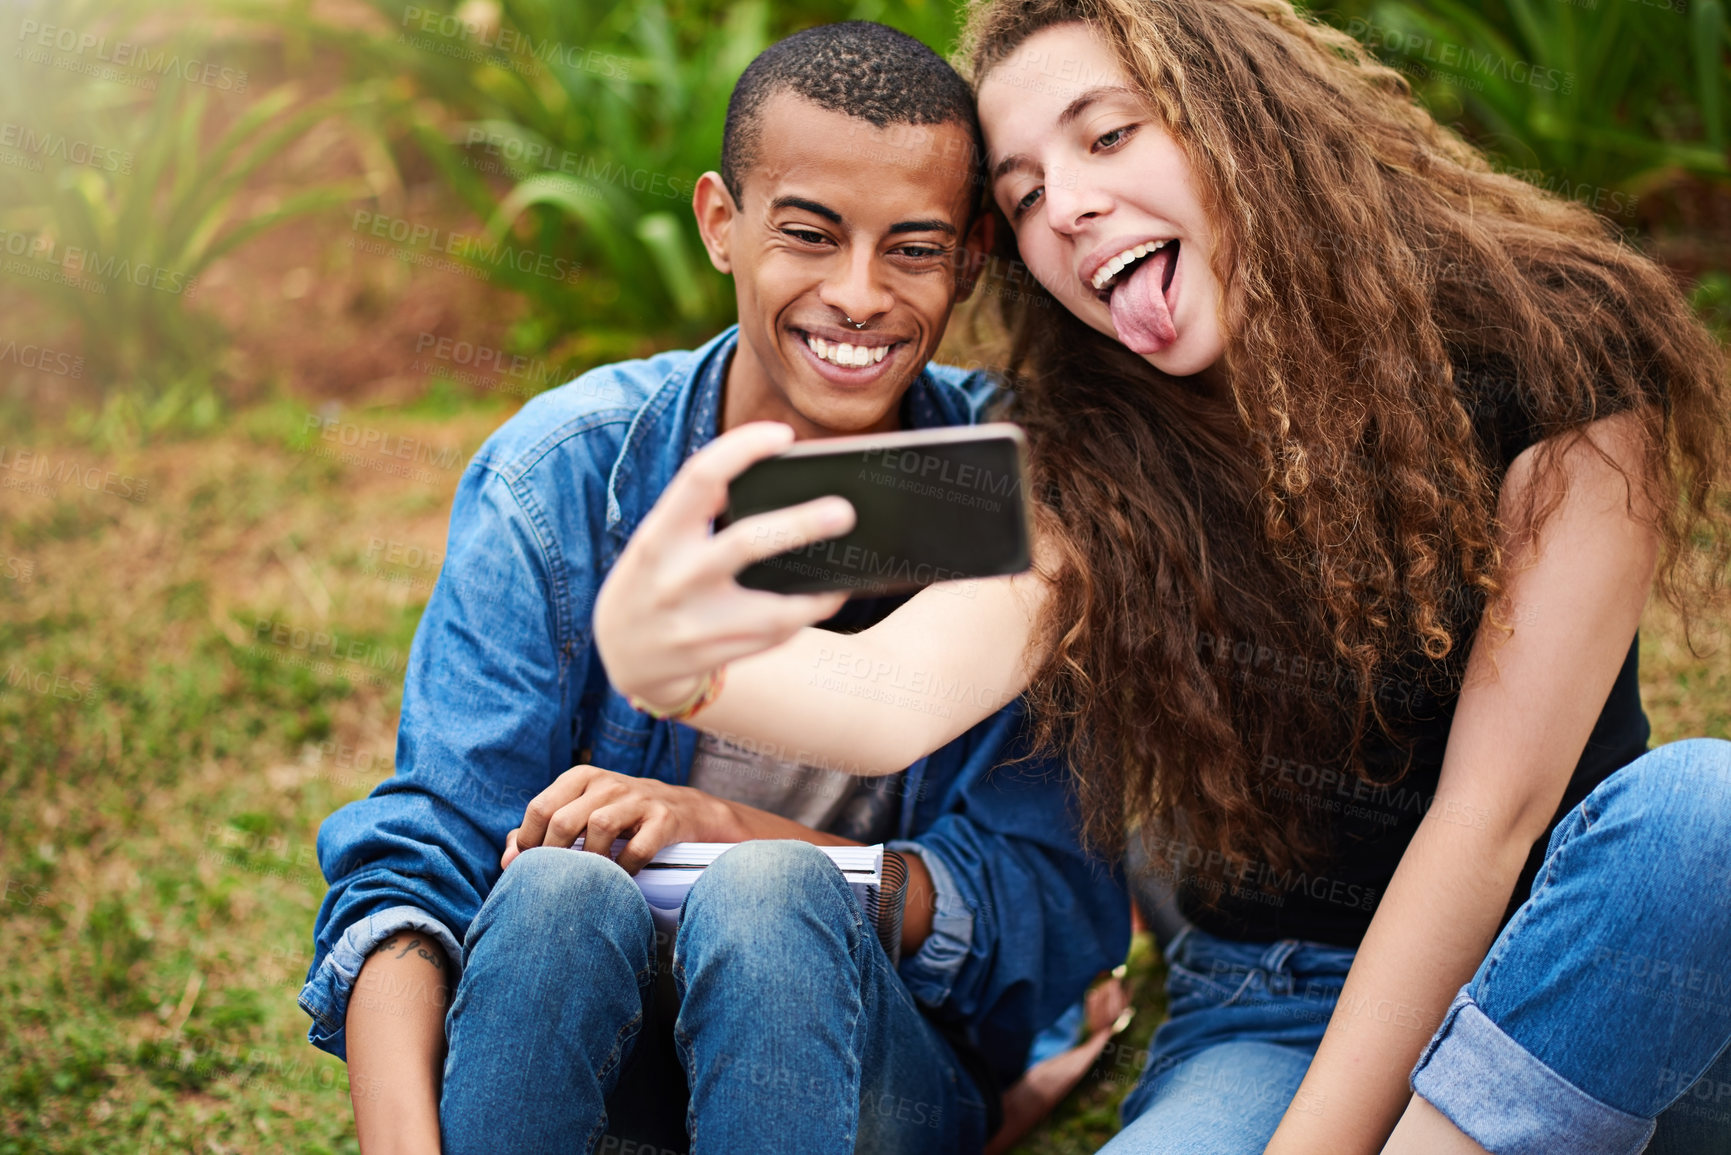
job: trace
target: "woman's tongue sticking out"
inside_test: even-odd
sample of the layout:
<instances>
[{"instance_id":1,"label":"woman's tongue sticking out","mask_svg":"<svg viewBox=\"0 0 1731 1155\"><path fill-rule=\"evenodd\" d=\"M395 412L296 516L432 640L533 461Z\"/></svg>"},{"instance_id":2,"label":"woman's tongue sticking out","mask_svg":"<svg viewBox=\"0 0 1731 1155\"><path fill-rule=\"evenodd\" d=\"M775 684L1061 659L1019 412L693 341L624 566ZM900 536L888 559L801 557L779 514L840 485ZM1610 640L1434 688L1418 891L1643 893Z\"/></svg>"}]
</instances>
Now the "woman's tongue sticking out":
<instances>
[{"instance_id":1,"label":"woman's tongue sticking out","mask_svg":"<svg viewBox=\"0 0 1731 1155\"><path fill-rule=\"evenodd\" d=\"M1172 242L1139 263L1129 276L1114 287L1110 297L1111 317L1119 340L1128 348L1141 355L1157 353L1173 343L1177 335L1164 291L1169 285L1178 246Z\"/></svg>"}]
</instances>

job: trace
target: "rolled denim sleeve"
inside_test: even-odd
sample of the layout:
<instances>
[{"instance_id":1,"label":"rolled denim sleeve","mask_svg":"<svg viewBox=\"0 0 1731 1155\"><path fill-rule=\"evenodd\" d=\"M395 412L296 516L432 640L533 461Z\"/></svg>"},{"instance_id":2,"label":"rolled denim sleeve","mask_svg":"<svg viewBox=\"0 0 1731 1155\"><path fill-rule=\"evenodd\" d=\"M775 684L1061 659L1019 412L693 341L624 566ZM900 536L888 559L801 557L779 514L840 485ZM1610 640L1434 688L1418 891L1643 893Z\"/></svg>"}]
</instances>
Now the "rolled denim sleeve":
<instances>
[{"instance_id":1,"label":"rolled denim sleeve","mask_svg":"<svg viewBox=\"0 0 1731 1155\"><path fill-rule=\"evenodd\" d=\"M409 650L394 774L367 797L338 809L320 827L317 853L329 886L314 927L314 958L299 1003L313 1018L309 1041L338 1057L346 1057L345 1019L349 995L366 951L391 929L412 926L436 937L459 967L461 939L497 878L505 839L535 795L572 764L572 708L588 665L585 644L572 623L573 601L582 600L584 631L594 575L571 571L586 551L581 499L549 511L521 478L488 462L486 446L462 478L455 498L445 563ZM576 549L562 554L551 543L575 540Z\"/></svg>"},{"instance_id":2,"label":"rolled denim sleeve","mask_svg":"<svg viewBox=\"0 0 1731 1155\"><path fill-rule=\"evenodd\" d=\"M957 974L969 956L973 940L973 912L961 901L953 878L941 855L911 840L887 843L887 849L918 855L931 879L934 911L931 930L916 953L901 963L900 974L910 993L927 1006L939 1006L948 998Z\"/></svg>"},{"instance_id":3,"label":"rolled denim sleeve","mask_svg":"<svg viewBox=\"0 0 1731 1155\"><path fill-rule=\"evenodd\" d=\"M449 982L454 985L460 976L463 962L462 947L450 930L427 912L413 905L401 905L374 913L349 926L324 957L300 993L298 1003L315 1021L308 1038L315 1044L340 1055L330 1044L342 1035L348 1006L362 966L377 946L405 929L429 935L441 946L452 967Z\"/></svg>"}]
</instances>

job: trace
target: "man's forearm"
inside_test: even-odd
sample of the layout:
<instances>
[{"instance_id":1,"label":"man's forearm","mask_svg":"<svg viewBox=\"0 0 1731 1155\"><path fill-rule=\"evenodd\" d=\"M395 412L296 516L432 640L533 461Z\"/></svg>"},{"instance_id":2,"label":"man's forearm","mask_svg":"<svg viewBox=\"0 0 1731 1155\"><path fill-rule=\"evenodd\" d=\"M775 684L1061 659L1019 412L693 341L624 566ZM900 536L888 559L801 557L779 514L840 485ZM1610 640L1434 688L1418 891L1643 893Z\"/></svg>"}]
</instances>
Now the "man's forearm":
<instances>
[{"instance_id":1,"label":"man's forearm","mask_svg":"<svg viewBox=\"0 0 1731 1155\"><path fill-rule=\"evenodd\" d=\"M385 940L366 958L350 1000L346 1020L347 1052L358 1141L364 1155L389 1155L397 1152L433 1155L440 1151L438 1097L445 1042L442 1023L449 1000L449 964L442 949L429 935L405 930Z\"/></svg>"}]
</instances>

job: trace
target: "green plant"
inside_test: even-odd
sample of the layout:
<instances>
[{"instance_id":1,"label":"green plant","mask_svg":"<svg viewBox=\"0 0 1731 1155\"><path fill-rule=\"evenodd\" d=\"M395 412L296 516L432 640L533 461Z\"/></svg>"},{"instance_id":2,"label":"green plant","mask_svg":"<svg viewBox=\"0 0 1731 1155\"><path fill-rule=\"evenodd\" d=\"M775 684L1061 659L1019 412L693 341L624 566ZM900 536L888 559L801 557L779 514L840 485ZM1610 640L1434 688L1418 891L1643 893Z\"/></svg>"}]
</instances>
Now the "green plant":
<instances>
[{"instance_id":1,"label":"green plant","mask_svg":"<svg viewBox=\"0 0 1731 1155\"><path fill-rule=\"evenodd\" d=\"M1464 114L1475 137L1508 165L1537 182L1616 215L1632 198L1683 171L1717 179L1729 175L1725 113L1731 74L1726 52L1731 36L1723 0L1678 0L1347 0L1327 16L1412 79L1415 89L1445 121ZM1606 191L1624 194L1607 203Z\"/></svg>"},{"instance_id":2,"label":"green plant","mask_svg":"<svg viewBox=\"0 0 1731 1155\"><path fill-rule=\"evenodd\" d=\"M200 277L214 261L282 222L350 201L367 186L355 181L307 185L281 198L252 196L252 181L266 165L279 161L321 122L380 103L385 86L377 82L308 101L294 83L248 93L246 71L232 68L188 79L167 62L211 59L210 42L196 36L155 37L139 31L139 4L76 0L64 6L35 5L36 23L103 39L102 53L121 43L143 44L140 67L107 66L96 80L71 70L66 53L40 48L34 58L0 71L5 117L43 157L0 169L0 225L9 244L7 272L53 313L77 327L91 375L111 398L101 424L156 428L181 422L207 426L215 413L211 368L222 337L210 315L190 305L198 296ZM34 48L23 20L17 38Z\"/></svg>"},{"instance_id":3,"label":"green plant","mask_svg":"<svg viewBox=\"0 0 1731 1155\"><path fill-rule=\"evenodd\" d=\"M1711 271L1701 278L1692 292L1691 302L1706 324L1716 332L1722 341L1731 344L1731 275L1723 271Z\"/></svg>"},{"instance_id":4,"label":"green plant","mask_svg":"<svg viewBox=\"0 0 1731 1155\"><path fill-rule=\"evenodd\" d=\"M708 264L691 218L688 201L697 175L716 161L727 97L738 74L769 39L767 6L756 0L716 12L685 37L659 0L602 7L513 0L504 4L470 3L459 8L463 20L419 18L389 36L348 43L364 63L386 54L437 100L417 107L404 126L461 200L487 226L485 236L464 255L533 305L514 338L522 349L551 349L568 363L593 363L633 354L645 338L688 342L709 335L732 316L730 284ZM507 258L519 250L548 255L579 271L575 279L550 278ZM403 12L387 0L374 1L401 25Z\"/></svg>"},{"instance_id":5,"label":"green plant","mask_svg":"<svg viewBox=\"0 0 1731 1155\"><path fill-rule=\"evenodd\" d=\"M325 27L309 17L303 34L337 44L350 56L357 76L385 69L410 78L428 99L414 106L402 125L466 207L486 224L486 236L465 255L499 284L526 296L533 308L514 336L521 351L549 350L573 368L633 354L648 343L691 342L709 335L735 315L730 283L707 260L689 208L696 176L717 164L727 99L740 72L772 39L809 24L850 18L881 19L945 49L954 37L957 12L946 0L860 0L855 4L805 3L772 12L765 0L728 4L707 0L623 0L608 6L538 0L477 0L405 8L395 0L371 0L390 32ZM543 253L581 270L573 281L516 269L500 250Z\"/></svg>"}]
</instances>

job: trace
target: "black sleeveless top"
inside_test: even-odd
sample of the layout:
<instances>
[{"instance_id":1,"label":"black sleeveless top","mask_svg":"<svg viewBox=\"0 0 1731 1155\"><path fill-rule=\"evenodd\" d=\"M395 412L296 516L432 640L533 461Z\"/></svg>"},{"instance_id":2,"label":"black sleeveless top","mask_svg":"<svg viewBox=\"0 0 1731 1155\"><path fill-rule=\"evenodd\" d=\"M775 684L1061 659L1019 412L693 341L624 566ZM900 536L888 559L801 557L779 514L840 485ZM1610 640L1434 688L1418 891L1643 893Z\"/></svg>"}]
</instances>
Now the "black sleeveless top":
<instances>
[{"instance_id":1,"label":"black sleeveless top","mask_svg":"<svg viewBox=\"0 0 1731 1155\"><path fill-rule=\"evenodd\" d=\"M1179 908L1191 922L1209 934L1243 941L1303 940L1358 947L1401 858L1436 795L1444 753L1459 694L1458 686L1433 689L1434 679L1400 676L1423 665L1415 658L1378 687L1379 704L1390 727L1404 743L1366 739L1363 776L1352 773L1323 753L1309 759L1264 759L1263 789L1301 794L1306 811L1327 828L1332 853L1310 870L1279 870L1256 863L1235 873L1208 863L1180 865ZM1533 846L1504 919L1527 898L1555 824L1605 778L1646 751L1650 730L1640 699L1637 637L1629 649L1547 832ZM1522 409L1512 372L1468 369L1456 374L1485 452L1500 478L1520 452L1544 436ZM1489 816L1469 809L1445 817L1467 824L1482 824Z\"/></svg>"}]
</instances>

